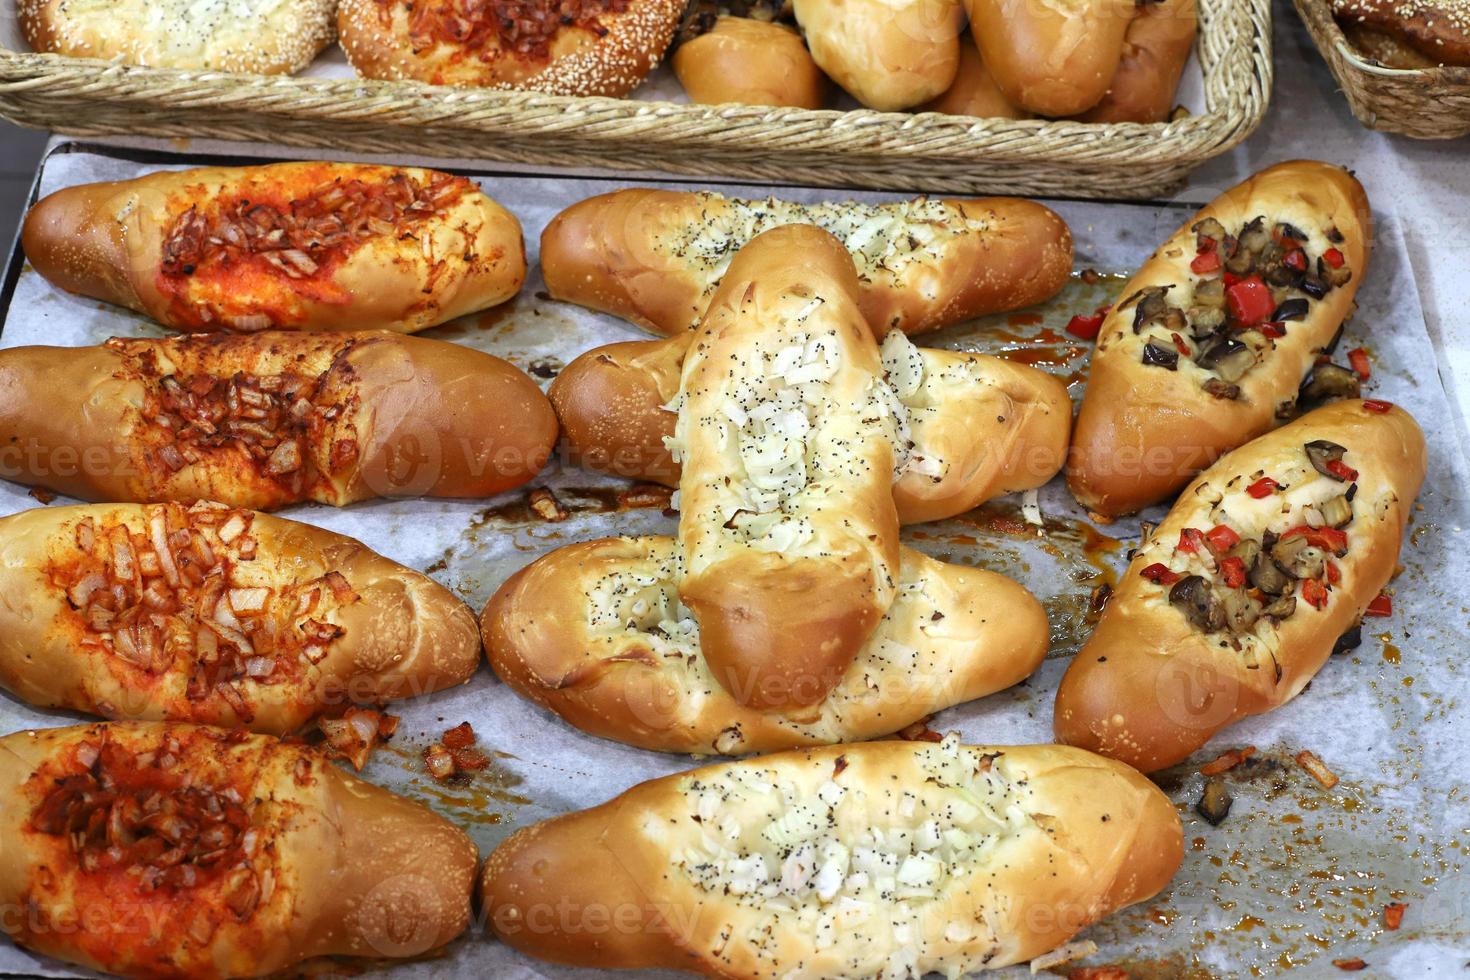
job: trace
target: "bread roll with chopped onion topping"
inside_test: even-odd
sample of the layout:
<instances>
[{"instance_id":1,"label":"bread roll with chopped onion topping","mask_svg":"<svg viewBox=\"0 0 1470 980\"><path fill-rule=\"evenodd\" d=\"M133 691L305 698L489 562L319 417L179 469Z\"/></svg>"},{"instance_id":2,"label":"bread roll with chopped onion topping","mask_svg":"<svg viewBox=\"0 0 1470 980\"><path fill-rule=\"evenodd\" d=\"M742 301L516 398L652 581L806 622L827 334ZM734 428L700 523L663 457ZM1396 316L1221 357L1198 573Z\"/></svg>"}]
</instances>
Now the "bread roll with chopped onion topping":
<instances>
[{"instance_id":1,"label":"bread roll with chopped onion topping","mask_svg":"<svg viewBox=\"0 0 1470 980\"><path fill-rule=\"evenodd\" d=\"M431 170L321 162L157 172L127 181L75 185L46 196L30 210L21 232L24 252L37 271L64 290L126 306L177 330L253 332L265 329L418 331L508 300L519 291L527 270L518 220L465 178Z\"/></svg>"},{"instance_id":2,"label":"bread roll with chopped onion topping","mask_svg":"<svg viewBox=\"0 0 1470 980\"><path fill-rule=\"evenodd\" d=\"M1008 198L961 200L920 199L873 205L849 202L806 205L776 200L742 200L711 193L633 188L593 197L567 208L549 223L542 236L540 258L548 290L553 297L619 316L665 336L682 332L697 323L736 251L761 232L788 223L816 224L836 236L850 252L859 272L861 309L877 334L897 329L910 334L923 333L989 313L1028 306L1053 296L1065 283L1072 266L1072 237L1062 218L1038 203Z\"/></svg>"},{"instance_id":3,"label":"bread roll with chopped onion topping","mask_svg":"<svg viewBox=\"0 0 1470 980\"><path fill-rule=\"evenodd\" d=\"M1338 334L1366 270L1371 242L1371 217L1364 189L1348 171L1322 162L1293 161L1272 166L1222 194L1172 234L1128 281L1101 327L1073 439L1067 482L1078 501L1094 513L1108 517L1130 513L1168 497L1221 454L1278 425L1293 409L1300 384Z\"/></svg>"},{"instance_id":4,"label":"bread roll with chopped onion topping","mask_svg":"<svg viewBox=\"0 0 1470 980\"><path fill-rule=\"evenodd\" d=\"M118 718L180 720L282 734L302 729L320 713L334 713L354 703L379 704L459 685L473 676L480 655L474 620L461 601L433 580L374 553L353 539L305 524L207 502L185 507L179 504L111 504L35 509L0 519L0 589L8 599L0 609L0 685L32 704Z\"/></svg>"},{"instance_id":5,"label":"bread roll with chopped onion topping","mask_svg":"<svg viewBox=\"0 0 1470 980\"><path fill-rule=\"evenodd\" d=\"M227 978L284 974L307 959L341 955L379 959L414 957L446 944L467 928L477 864L477 849L464 833L423 806L351 776L308 747L265 736L181 724L101 723L21 732L0 738L0 905L25 912L4 917L0 927L21 947L97 971L131 977Z\"/></svg>"},{"instance_id":6,"label":"bread roll with chopped onion topping","mask_svg":"<svg viewBox=\"0 0 1470 980\"><path fill-rule=\"evenodd\" d=\"M802 107L812 109L821 108L826 99L827 81L797 32L786 25L744 17L720 16L710 30L680 45L672 57L672 67L691 100L696 103Z\"/></svg>"},{"instance_id":7,"label":"bread roll with chopped onion topping","mask_svg":"<svg viewBox=\"0 0 1470 980\"><path fill-rule=\"evenodd\" d=\"M921 523L954 516L997 496L1041 486L1057 474L1065 461L1071 423L1071 403L1064 382L1043 371L982 354L916 347L896 330L886 337L881 348L885 377L907 412L911 445L905 470L892 490L901 524ZM681 467L671 459L664 440L674 436L675 413L665 407L675 399L690 337L682 335L660 340L615 343L586 352L566 365L548 391L574 460L594 471L677 486Z\"/></svg>"},{"instance_id":8,"label":"bread roll with chopped onion topping","mask_svg":"<svg viewBox=\"0 0 1470 980\"><path fill-rule=\"evenodd\" d=\"M1140 6L1127 31L1121 57L1107 93L1099 103L1078 117L1080 121L1102 123L1121 122L1154 123L1166 121L1172 112L1179 83L1193 47L1197 23L1195 0L1151 0Z\"/></svg>"},{"instance_id":9,"label":"bread roll with chopped onion topping","mask_svg":"<svg viewBox=\"0 0 1470 980\"><path fill-rule=\"evenodd\" d=\"M789 752L715 765L642 783L607 803L521 829L489 855L481 876L481 901L495 938L528 955L560 963L607 968L671 968L724 977L759 977L792 972L814 977L958 976L1019 963L1051 950L1094 921L1161 891L1183 860L1181 825L1170 799L1136 771L1078 749L1055 746L964 746L952 735L941 743L881 742ZM613 910L618 929L590 928Z\"/></svg>"},{"instance_id":10,"label":"bread roll with chopped onion topping","mask_svg":"<svg viewBox=\"0 0 1470 980\"><path fill-rule=\"evenodd\" d=\"M679 602L676 586L683 568L674 538L619 538L569 545L540 558L505 582L488 604L481 619L487 655L496 673L522 696L554 712L585 732L637 746L666 752L740 754L872 738L890 734L941 709L998 691L1022 680L1040 664L1050 635L1044 609L1024 588L1001 575L965 566L944 564L906 547L901 549L896 598L861 651L820 704L785 714L757 711L738 703L714 679L701 651L698 626Z\"/></svg>"},{"instance_id":11,"label":"bread roll with chopped onion topping","mask_svg":"<svg viewBox=\"0 0 1470 980\"><path fill-rule=\"evenodd\" d=\"M683 365L675 439L671 445L682 455L679 537L686 561L678 592L700 626L702 647L714 677L740 704L766 709L816 704L839 681L894 599L898 567L898 524L891 487L901 469L903 410L882 378L879 349L858 305L858 284L852 261L838 239L811 225L788 225L763 233L741 249L712 298Z\"/></svg>"},{"instance_id":12,"label":"bread roll with chopped onion topping","mask_svg":"<svg viewBox=\"0 0 1470 980\"><path fill-rule=\"evenodd\" d=\"M212 500L256 510L305 501L342 505L377 496L487 497L530 480L548 459L558 431L551 405L530 378L500 358L454 344L381 332L346 334L268 332L246 336L201 334L153 340L116 338L101 346L76 348L24 347L0 350L0 476L84 499L121 501Z\"/></svg>"},{"instance_id":13,"label":"bread roll with chopped onion topping","mask_svg":"<svg viewBox=\"0 0 1470 980\"><path fill-rule=\"evenodd\" d=\"M1012 104L1041 116L1071 116L1099 104L1108 90L1122 55L1126 33L1137 9L1134 0L966 0L974 39L987 66L1006 99Z\"/></svg>"},{"instance_id":14,"label":"bread roll with chopped onion topping","mask_svg":"<svg viewBox=\"0 0 1470 980\"><path fill-rule=\"evenodd\" d=\"M961 0L793 0L793 10L818 67L867 108L890 112L913 108L943 93L953 83L958 65L964 10Z\"/></svg>"},{"instance_id":15,"label":"bread roll with chopped onion topping","mask_svg":"<svg viewBox=\"0 0 1470 980\"><path fill-rule=\"evenodd\" d=\"M1274 709L1299 694L1328 659L1338 639L1368 611L1389 612L1381 591L1394 574L1406 522L1426 470L1424 437L1410 414L1388 403L1353 399L1323 407L1226 455L1187 486L1168 516L1136 554L1089 641L1076 656L1058 691L1054 724L1059 738L1150 771L1176 764L1236 720Z\"/></svg>"}]
</instances>

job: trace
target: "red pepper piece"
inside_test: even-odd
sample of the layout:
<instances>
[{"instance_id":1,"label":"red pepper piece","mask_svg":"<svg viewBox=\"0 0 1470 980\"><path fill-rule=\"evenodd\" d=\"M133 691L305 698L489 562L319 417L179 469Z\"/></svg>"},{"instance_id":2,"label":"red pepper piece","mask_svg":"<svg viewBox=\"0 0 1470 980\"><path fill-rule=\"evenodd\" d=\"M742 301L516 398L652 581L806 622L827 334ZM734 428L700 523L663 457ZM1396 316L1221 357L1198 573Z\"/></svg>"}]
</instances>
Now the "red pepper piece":
<instances>
[{"instance_id":1,"label":"red pepper piece","mask_svg":"<svg viewBox=\"0 0 1470 980\"><path fill-rule=\"evenodd\" d=\"M1307 267L1307 261L1306 256L1303 250L1299 248L1293 248L1283 257L1283 264L1294 271L1301 272L1305 271Z\"/></svg>"},{"instance_id":2,"label":"red pepper piece","mask_svg":"<svg viewBox=\"0 0 1470 980\"><path fill-rule=\"evenodd\" d=\"M1368 605L1365 611L1365 615L1377 617L1388 617L1392 615L1392 599L1387 593L1379 593Z\"/></svg>"},{"instance_id":3,"label":"red pepper piece","mask_svg":"<svg viewBox=\"0 0 1470 980\"><path fill-rule=\"evenodd\" d=\"M1324 608L1328 601L1328 595L1325 584L1315 579L1305 579L1302 583L1302 598L1309 604L1319 610Z\"/></svg>"},{"instance_id":4,"label":"red pepper piece","mask_svg":"<svg viewBox=\"0 0 1470 980\"><path fill-rule=\"evenodd\" d=\"M1266 337L1270 339L1279 339L1286 336L1286 329L1284 323L1268 321L1260 325L1260 332Z\"/></svg>"},{"instance_id":5,"label":"red pepper piece","mask_svg":"<svg viewBox=\"0 0 1470 980\"><path fill-rule=\"evenodd\" d=\"M1275 310L1275 301L1268 286L1259 275L1251 275L1226 288L1227 307L1232 317L1237 321L1245 325L1254 325L1267 320Z\"/></svg>"},{"instance_id":6,"label":"red pepper piece","mask_svg":"<svg viewBox=\"0 0 1470 980\"><path fill-rule=\"evenodd\" d=\"M1367 411L1377 414L1384 414L1392 410L1393 404L1385 401L1369 399L1364 401L1363 406Z\"/></svg>"},{"instance_id":7,"label":"red pepper piece","mask_svg":"<svg viewBox=\"0 0 1470 980\"><path fill-rule=\"evenodd\" d=\"M1190 527L1182 530L1176 550L1187 553L1197 553L1205 546L1204 534L1198 529Z\"/></svg>"},{"instance_id":8,"label":"red pepper piece","mask_svg":"<svg viewBox=\"0 0 1470 980\"><path fill-rule=\"evenodd\" d=\"M1331 460L1326 464L1326 468L1334 475L1346 482L1352 482L1358 479L1358 471L1339 460Z\"/></svg>"},{"instance_id":9,"label":"red pepper piece","mask_svg":"<svg viewBox=\"0 0 1470 980\"><path fill-rule=\"evenodd\" d=\"M1246 578L1246 569L1242 558L1232 556L1220 560L1219 567L1225 584L1231 588L1238 588L1244 585Z\"/></svg>"},{"instance_id":10,"label":"red pepper piece","mask_svg":"<svg viewBox=\"0 0 1470 980\"><path fill-rule=\"evenodd\" d=\"M1140 573L1142 577L1162 585L1172 585L1182 577L1162 563L1153 563L1142 569Z\"/></svg>"},{"instance_id":11,"label":"red pepper piece","mask_svg":"<svg viewBox=\"0 0 1470 980\"><path fill-rule=\"evenodd\" d=\"M1333 268L1339 268L1344 264L1345 259L1342 253L1336 248L1330 248L1322 254L1324 261Z\"/></svg>"},{"instance_id":12,"label":"red pepper piece","mask_svg":"<svg viewBox=\"0 0 1470 980\"><path fill-rule=\"evenodd\" d=\"M1191 350L1189 346L1184 340L1179 333L1174 332L1170 334L1176 349L1182 356L1188 357L1191 356Z\"/></svg>"},{"instance_id":13,"label":"red pepper piece","mask_svg":"<svg viewBox=\"0 0 1470 980\"><path fill-rule=\"evenodd\" d=\"M1334 562L1330 561L1326 563L1327 574L1327 578L1330 583L1335 585L1340 583L1341 579L1341 573L1338 565Z\"/></svg>"},{"instance_id":14,"label":"red pepper piece","mask_svg":"<svg viewBox=\"0 0 1470 980\"><path fill-rule=\"evenodd\" d=\"M1212 249L1198 253L1191 263L1191 270L1198 275L1206 275L1221 269L1221 260L1217 250Z\"/></svg>"},{"instance_id":15,"label":"red pepper piece","mask_svg":"<svg viewBox=\"0 0 1470 980\"><path fill-rule=\"evenodd\" d=\"M1269 477L1262 477L1248 487L1246 492L1255 499L1262 499L1280 490L1280 483Z\"/></svg>"},{"instance_id":16,"label":"red pepper piece","mask_svg":"<svg viewBox=\"0 0 1470 980\"><path fill-rule=\"evenodd\" d=\"M1217 525L1204 535L1212 551L1218 554L1223 554L1239 543L1239 535L1226 525Z\"/></svg>"},{"instance_id":17,"label":"red pepper piece","mask_svg":"<svg viewBox=\"0 0 1470 980\"><path fill-rule=\"evenodd\" d=\"M1371 374L1371 365L1368 352L1360 346L1349 351L1347 355L1352 370L1364 381L1368 380Z\"/></svg>"},{"instance_id":18,"label":"red pepper piece","mask_svg":"<svg viewBox=\"0 0 1470 980\"><path fill-rule=\"evenodd\" d=\"M1076 315L1071 318L1065 328L1066 332L1081 339L1091 340L1096 338L1105 319L1105 314L1100 313L1091 316Z\"/></svg>"},{"instance_id":19,"label":"red pepper piece","mask_svg":"<svg viewBox=\"0 0 1470 980\"><path fill-rule=\"evenodd\" d=\"M1347 551L1347 533L1341 530L1328 527L1313 528L1307 525L1301 525L1288 530L1280 538L1284 540L1296 537L1304 537L1310 545L1331 552L1340 556Z\"/></svg>"},{"instance_id":20,"label":"red pepper piece","mask_svg":"<svg viewBox=\"0 0 1470 980\"><path fill-rule=\"evenodd\" d=\"M1403 918L1407 908L1407 904L1394 902L1386 905L1383 914L1384 927L1388 930L1398 930L1401 926Z\"/></svg>"}]
</instances>

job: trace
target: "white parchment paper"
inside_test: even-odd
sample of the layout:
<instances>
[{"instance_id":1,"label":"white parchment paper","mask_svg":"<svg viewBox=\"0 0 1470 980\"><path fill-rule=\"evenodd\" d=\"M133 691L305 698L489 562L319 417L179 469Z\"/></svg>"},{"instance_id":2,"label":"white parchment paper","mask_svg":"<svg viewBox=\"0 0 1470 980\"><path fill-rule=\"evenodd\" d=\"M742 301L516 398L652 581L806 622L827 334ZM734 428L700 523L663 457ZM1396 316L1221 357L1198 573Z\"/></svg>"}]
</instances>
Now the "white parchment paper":
<instances>
[{"instance_id":1,"label":"white parchment paper","mask_svg":"<svg viewBox=\"0 0 1470 980\"><path fill-rule=\"evenodd\" d=\"M1366 346L1375 358L1370 392L1412 410L1429 438L1431 466L1406 542L1391 619L1368 619L1361 648L1333 659L1302 696L1275 713L1239 724L1201 754L1244 743L1259 746L1258 759L1229 776L1235 809L1218 829L1193 814L1200 783L1190 767L1158 776L1185 819L1186 858L1172 886L1153 901L1116 916L1084 933L1102 946L1086 963L1122 965L1138 977L1273 975L1285 965L1301 965L1298 976L1336 976L1330 960L1361 955L1377 976L1417 977L1436 967L1458 970L1470 951L1470 884L1461 873L1470 791L1470 741L1456 724L1467 685L1461 656L1470 638L1466 558L1467 476L1401 240L1392 227L1379 238L1343 347ZM365 777L420 800L466 828L485 854L516 827L609 798L639 781L691 767L694 759L651 753L592 738L515 697L485 668L467 687L398 706L401 733L365 769ZM672 533L675 521L656 510L611 510L618 482L555 464L528 487L488 501L377 501L342 509L299 505L282 515L352 535L389 557L433 574L478 610L500 582L532 558L562 544L613 534ZM982 565L1018 577L1043 600L1052 622L1053 647L1041 671L1017 688L941 713L931 724L979 743L1049 742L1052 692L1087 628L1082 620L1091 589L1115 577L1139 531L1138 518L1099 528L1089 525L1058 479L1041 493L1046 530L1020 528L1017 500L999 501L955 520L907 529L906 542L947 560ZM619 320L548 300L535 265L540 229L564 205L631 182L489 173L476 179L522 221L534 271L515 302L424 334L494 352L525 368L555 369L592 345L641 336ZM925 339L926 344L1001 353L1068 376L1080 397L1087 348L1061 332L1068 317L1111 300L1122 280L1107 274L1092 285L1077 276L1059 298L1034 310L954 327ZM114 335L160 335L159 329L135 314L62 293L22 266L4 315L0 346L94 344ZM1125 275L1189 213L1180 207L1055 203L1077 238L1077 268ZM474 929L440 957L392 967L395 977L596 977L524 959ZM418 756L444 729L467 719L497 756L494 769L464 786L439 786L423 775ZM145 156L63 143L43 164L40 192L159 169ZM0 694L0 732L80 721L63 713L41 712ZM551 486L574 513L564 524L546 524L524 507L526 492ZM74 971L3 944L0 972L70 976ZM1343 779L1325 792L1290 759L1310 747ZM38 505L23 488L0 483L0 515ZM1389 900L1411 904L1402 930L1386 933L1379 913ZM835 193L790 188L781 195L807 201L842 197Z\"/></svg>"}]
</instances>

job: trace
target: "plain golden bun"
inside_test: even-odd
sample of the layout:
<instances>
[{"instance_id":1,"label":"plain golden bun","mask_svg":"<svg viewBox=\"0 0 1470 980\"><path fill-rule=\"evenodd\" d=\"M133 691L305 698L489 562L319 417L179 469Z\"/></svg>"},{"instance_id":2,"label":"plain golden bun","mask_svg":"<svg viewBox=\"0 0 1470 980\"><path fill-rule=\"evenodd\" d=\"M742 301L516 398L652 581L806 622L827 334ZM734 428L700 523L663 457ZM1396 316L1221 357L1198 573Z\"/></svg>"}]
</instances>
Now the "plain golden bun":
<instances>
[{"instance_id":1,"label":"plain golden bun","mask_svg":"<svg viewBox=\"0 0 1470 980\"><path fill-rule=\"evenodd\" d=\"M986 67L977 46L966 41L961 43L958 67L954 81L946 91L920 108L925 111L970 117L1020 119L1031 118L1031 114L1009 102Z\"/></svg>"},{"instance_id":2,"label":"plain golden bun","mask_svg":"<svg viewBox=\"0 0 1470 980\"><path fill-rule=\"evenodd\" d=\"M1163 122L1170 117L1179 83L1193 47L1197 24L1195 0L1161 0L1143 4L1128 28L1121 58L1106 95L1098 104L1078 117L1080 121L1101 123L1122 122L1149 123Z\"/></svg>"},{"instance_id":3,"label":"plain golden bun","mask_svg":"<svg viewBox=\"0 0 1470 980\"><path fill-rule=\"evenodd\" d=\"M720 16L710 31L680 45L672 57L672 68L692 102L710 104L740 104L817 109L824 105L829 84L796 31L782 24L742 17Z\"/></svg>"},{"instance_id":4,"label":"plain golden bun","mask_svg":"<svg viewBox=\"0 0 1470 980\"><path fill-rule=\"evenodd\" d=\"M964 11L961 0L793 0L793 9L818 67L863 105L882 112L912 109L940 95L952 85L958 65Z\"/></svg>"},{"instance_id":5,"label":"plain golden bun","mask_svg":"<svg viewBox=\"0 0 1470 980\"><path fill-rule=\"evenodd\" d=\"M1122 55L1126 31L1135 14L1135 0L966 0L973 34L986 65L1008 103L1041 116L1068 116L1086 111L1104 99Z\"/></svg>"}]
</instances>

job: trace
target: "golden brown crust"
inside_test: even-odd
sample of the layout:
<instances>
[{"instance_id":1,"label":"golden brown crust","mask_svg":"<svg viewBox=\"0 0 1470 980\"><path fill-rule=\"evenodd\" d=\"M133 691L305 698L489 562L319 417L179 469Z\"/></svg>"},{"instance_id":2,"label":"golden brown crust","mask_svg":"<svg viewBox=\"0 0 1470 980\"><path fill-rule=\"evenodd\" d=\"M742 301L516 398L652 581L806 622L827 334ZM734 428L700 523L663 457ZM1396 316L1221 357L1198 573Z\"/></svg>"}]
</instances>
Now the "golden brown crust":
<instances>
[{"instance_id":1,"label":"golden brown crust","mask_svg":"<svg viewBox=\"0 0 1470 980\"><path fill-rule=\"evenodd\" d=\"M415 332L507 300L518 292L527 270L518 220L467 180L429 170L319 162L156 172L128 181L77 185L51 194L32 207L21 232L25 255L40 273L63 289L132 308L170 327L190 331L283 329ZM337 223L346 215L351 234L342 234Z\"/></svg>"},{"instance_id":2,"label":"golden brown crust","mask_svg":"<svg viewBox=\"0 0 1470 980\"><path fill-rule=\"evenodd\" d=\"M0 739L0 833L7 859L0 868L0 901L13 908L34 908L35 916L8 917L2 926L21 946L93 969L126 975L207 978L274 974L315 956L413 957L448 942L467 928L478 853L466 835L422 806L348 775L305 746L285 744L271 737L155 723L100 724L21 732ZM120 787L154 786L176 799L179 780L188 777L199 791L237 795L255 830L251 842L225 855L228 867L191 863L197 885L146 888L152 874L131 875L122 867L81 871L66 836L44 832L35 815L58 779L75 773L84 780L95 752L94 772L116 778ZM108 928L76 927L101 920ZM146 923L145 928L118 928L130 922Z\"/></svg>"},{"instance_id":3,"label":"golden brown crust","mask_svg":"<svg viewBox=\"0 0 1470 980\"><path fill-rule=\"evenodd\" d=\"M960 45L959 63L954 81L944 93L920 107L921 110L960 116L1015 119L1033 118L1030 113L1010 103L1001 91L984 63L977 46L964 39Z\"/></svg>"},{"instance_id":4,"label":"golden brown crust","mask_svg":"<svg viewBox=\"0 0 1470 980\"><path fill-rule=\"evenodd\" d=\"M853 203L802 205L776 201L745 201L708 193L628 189L583 200L558 214L543 232L539 256L551 296L622 317L665 336L683 332L699 320L732 255L759 232L787 223L814 223L839 236L851 249L859 269L862 310L877 334L893 329L916 335L986 314L1036 304L1060 291L1072 268L1072 237L1063 219L1044 206L1019 199L920 200L879 205Z\"/></svg>"},{"instance_id":5,"label":"golden brown crust","mask_svg":"<svg viewBox=\"0 0 1470 980\"><path fill-rule=\"evenodd\" d=\"M116 718L187 721L280 734L300 730L319 714L359 703L382 703L451 687L469 681L480 658L478 637L469 610L445 588L339 534L267 515L210 506L108 504L34 509L0 520L0 585L8 599L0 611L0 685L30 703ZM153 521L165 529L158 537L185 531L183 544L169 542L171 575L158 566ZM120 567L111 551L118 529L126 529L134 561ZM189 535L201 535L208 549L196 552ZM116 583L124 589L121 601L107 593ZM137 563L146 569L135 578L129 569ZM197 576L178 566L193 563Z\"/></svg>"},{"instance_id":6,"label":"golden brown crust","mask_svg":"<svg viewBox=\"0 0 1470 980\"><path fill-rule=\"evenodd\" d=\"M1344 35L1351 45L1356 48L1360 56L1388 67L1403 69L1419 69L1437 67L1439 63L1425 56L1397 37L1354 22L1339 23Z\"/></svg>"},{"instance_id":7,"label":"golden brown crust","mask_svg":"<svg viewBox=\"0 0 1470 980\"><path fill-rule=\"evenodd\" d=\"M818 67L867 108L890 112L913 108L943 93L953 83L958 65L964 11L961 0L794 0L793 9Z\"/></svg>"},{"instance_id":8,"label":"golden brown crust","mask_svg":"<svg viewBox=\"0 0 1470 980\"><path fill-rule=\"evenodd\" d=\"M799 35L786 25L744 17L720 16L710 31L682 44L673 54L672 67L692 102L708 104L740 104L818 109L825 104L828 84Z\"/></svg>"},{"instance_id":9,"label":"golden brown crust","mask_svg":"<svg viewBox=\"0 0 1470 980\"><path fill-rule=\"evenodd\" d=\"M97 348L21 347L0 351L0 471L5 478L90 500L176 501L215 500L236 506L269 509L304 500L340 505L377 496L487 497L531 479L548 458L557 436L554 411L532 380L505 361L458 345L382 332L346 334L268 332L249 335L194 335L156 340L116 340ZM253 404L265 405L267 433L246 426L239 441L228 426L252 422ZM178 396L171 385L215 380L203 396ZM228 393L243 386L256 401L231 410ZM207 417L217 433L207 433L192 420ZM292 396L284 385L301 385L302 396ZM155 421L161 413L175 420L169 426Z\"/></svg>"},{"instance_id":10,"label":"golden brown crust","mask_svg":"<svg viewBox=\"0 0 1470 980\"><path fill-rule=\"evenodd\" d=\"M1117 70L1129 24L1136 14L1134 0L967 0L973 35L986 64L1004 96L1010 103L1041 116L1068 116L1083 112L1102 100Z\"/></svg>"},{"instance_id":11,"label":"golden brown crust","mask_svg":"<svg viewBox=\"0 0 1470 980\"><path fill-rule=\"evenodd\" d=\"M523 953L559 963L617 968L666 967L725 977L761 976L792 962L818 976L877 974L895 957L916 975L953 969L965 973L1022 962L1054 948L1091 922L1162 889L1182 861L1182 835L1172 803L1144 777L1123 766L1079 750L1056 746L974 747L885 741L793 752L703 768L644 783L599 807L555 818L517 832L490 855L481 874L480 896L495 937ZM787 827L816 842L812 861L827 864L836 853L850 854L854 873L864 850L885 851L866 834L870 827L925 839L925 821L937 826L942 843L910 868L910 879L924 882L912 897L869 900L856 874L831 876L786 866L800 839L785 844ZM970 813L983 803L999 816L985 823L986 851L972 856L966 847ZM587 929L596 910L618 914L618 929ZM783 908L762 899L766 888L785 895ZM937 881L918 868L945 867ZM912 856L906 843L892 867Z\"/></svg>"},{"instance_id":12,"label":"golden brown crust","mask_svg":"<svg viewBox=\"0 0 1470 980\"><path fill-rule=\"evenodd\" d=\"M1121 122L1154 123L1166 121L1172 112L1180 79L1193 48L1197 24L1195 0L1160 0L1143 4L1127 30L1121 57L1107 93L1095 106L1078 117L1080 121L1102 123Z\"/></svg>"},{"instance_id":13,"label":"golden brown crust","mask_svg":"<svg viewBox=\"0 0 1470 980\"><path fill-rule=\"evenodd\" d=\"M1369 32L1366 48L1362 33L1352 39L1368 53L1393 67L1423 68L1425 62L1432 65L1470 66L1470 12L1460 0L1332 0L1332 12L1346 33L1350 28Z\"/></svg>"},{"instance_id":14,"label":"golden brown crust","mask_svg":"<svg viewBox=\"0 0 1470 980\"><path fill-rule=\"evenodd\" d=\"M1224 456L1190 485L1130 566L1091 638L1077 655L1058 689L1054 727L1060 740L1117 758L1146 772L1178 763L1232 722L1273 709L1300 693L1329 657L1338 638L1356 622L1394 574L1404 528L1427 465L1423 436L1411 415L1396 407L1375 412L1356 399L1323 407ZM1346 554L1336 558L1340 579L1329 587L1321 609L1305 599L1305 588L1289 617L1272 626L1263 618L1241 652L1230 648L1220 636L1199 630L1168 600L1167 591L1139 574L1152 563L1167 561L1185 527L1208 529L1218 510L1210 508L1211 489L1229 485L1219 506L1234 515L1275 506L1276 495L1252 503L1244 487L1263 473L1281 479L1290 466L1301 470L1304 444L1321 438L1347 448L1346 462L1357 470L1352 522L1346 526Z\"/></svg>"},{"instance_id":15,"label":"golden brown crust","mask_svg":"<svg viewBox=\"0 0 1470 980\"><path fill-rule=\"evenodd\" d=\"M608 4L586 3L593 17L556 27L544 51L519 52L504 45L492 24L472 21L466 25L462 7L440 0L343 0L339 7L338 28L346 58L364 78L413 79L437 85L533 90L558 95L623 97L639 84L659 61L669 43L685 5L679 0L630 0L622 11L607 10ZM412 25L416 18L425 18L427 41L414 39ZM478 16L486 21L503 15L493 4L481 5ZM452 42L446 38L468 29L472 44ZM434 18L444 19L443 29L434 28Z\"/></svg>"},{"instance_id":16,"label":"golden brown crust","mask_svg":"<svg viewBox=\"0 0 1470 980\"><path fill-rule=\"evenodd\" d=\"M563 547L519 571L492 598L481 617L487 655L497 675L519 693L588 733L658 751L732 755L878 737L892 733L943 708L990 694L1020 681L1038 667L1047 645L1048 627L1042 606L1022 587L1003 576L966 566L946 565L908 548L900 549L899 595L855 661L819 706L785 715L754 710L738 703L717 684L705 664L692 622L681 622L675 601L678 549L672 538L604 539ZM786 651L797 660L803 651Z\"/></svg>"},{"instance_id":17,"label":"golden brown crust","mask_svg":"<svg viewBox=\"0 0 1470 980\"><path fill-rule=\"evenodd\" d=\"M1222 194L1180 227L1130 279L1104 323L1091 361L1089 382L1074 429L1067 481L1073 494L1090 511L1109 516L1131 513L1168 497L1215 458L1279 424L1278 409L1294 401L1299 385L1352 309L1355 293L1367 268L1371 239L1371 217L1365 191L1352 175L1339 167L1312 161L1292 161L1272 166ZM1202 219L1215 217L1232 233L1258 216L1294 224L1309 235L1309 251L1319 256L1332 247L1341 252L1352 279L1312 303L1304 319L1286 324L1286 333L1241 380L1239 398L1212 397L1202 386L1203 373L1181 357L1178 370L1170 371L1140 363L1141 337L1131 331L1136 307L1128 301L1147 287L1168 286L1177 294L1198 279L1189 269L1196 252L1194 225ZM1326 235L1334 227L1344 240L1332 241Z\"/></svg>"},{"instance_id":18,"label":"golden brown crust","mask_svg":"<svg viewBox=\"0 0 1470 980\"><path fill-rule=\"evenodd\" d=\"M919 457L939 461L943 471L907 471L893 487L900 523L913 524L953 517L997 496L1041 486L1057 474L1065 461L1071 426L1071 403L1064 383L1043 371L986 355L935 349L918 349L924 375L918 391L898 396L910 410L910 434ZM575 462L597 472L677 486L681 470L663 441L674 436L675 414L667 408L677 395L680 372L690 342L685 335L662 340L625 342L590 350L568 364L548 391Z\"/></svg>"}]
</instances>

